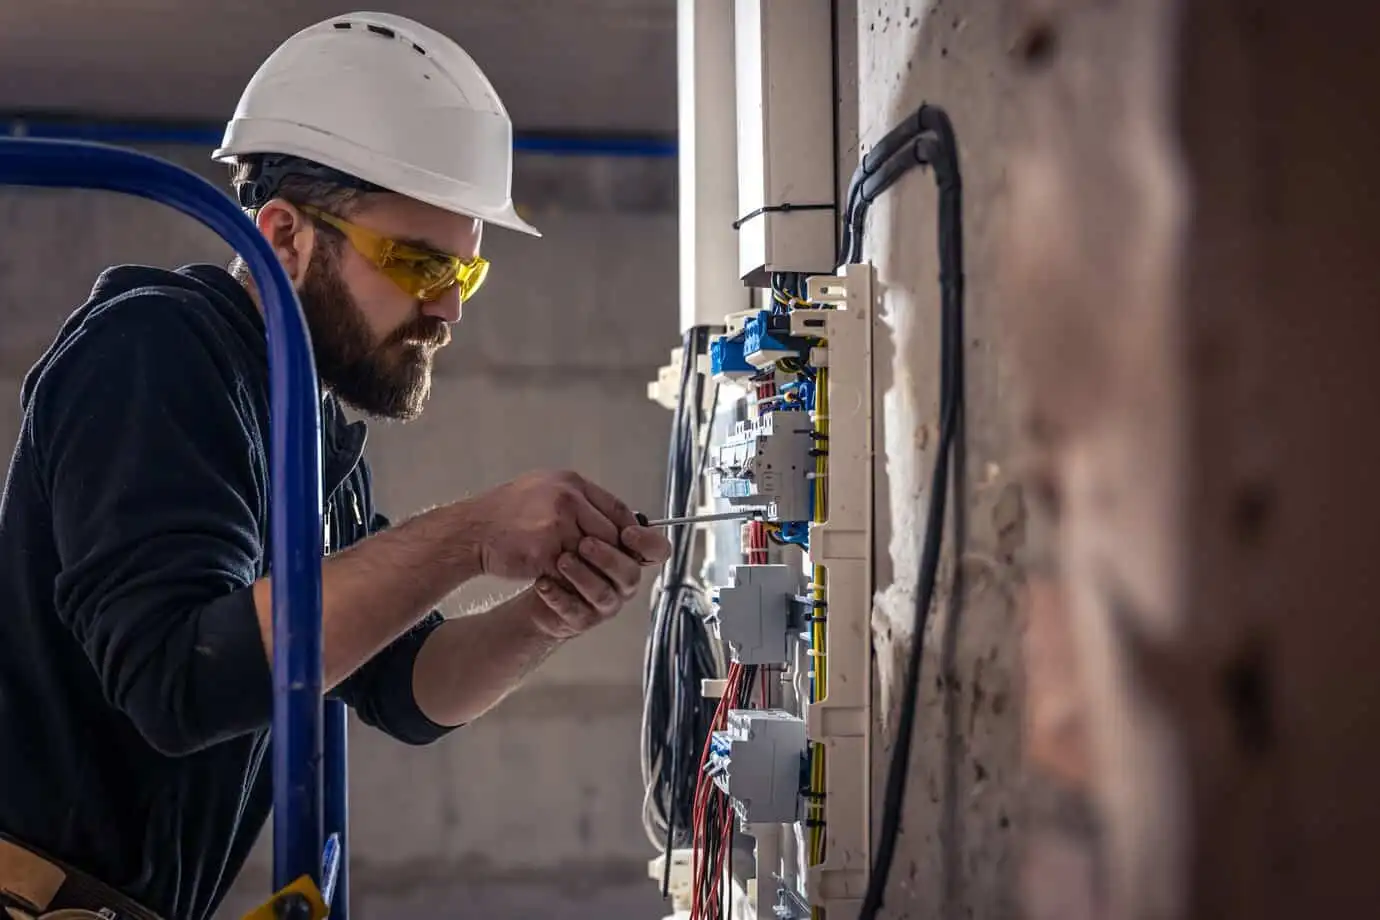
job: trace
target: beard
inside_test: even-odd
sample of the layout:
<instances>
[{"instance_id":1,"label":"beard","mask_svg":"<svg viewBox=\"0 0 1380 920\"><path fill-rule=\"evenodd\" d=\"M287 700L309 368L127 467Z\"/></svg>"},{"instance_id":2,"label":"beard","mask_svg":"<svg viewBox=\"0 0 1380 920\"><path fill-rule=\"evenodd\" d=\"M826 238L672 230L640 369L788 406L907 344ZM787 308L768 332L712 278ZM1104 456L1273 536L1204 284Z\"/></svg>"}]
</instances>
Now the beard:
<instances>
[{"instance_id":1,"label":"beard","mask_svg":"<svg viewBox=\"0 0 1380 920\"><path fill-rule=\"evenodd\" d=\"M449 326L438 317L420 315L379 341L370 328L364 314L340 276L338 268L338 252L325 252L310 261L299 297L312 340L318 374L324 387L347 405L370 417L407 421L418 417L430 393L434 353L450 340Z\"/></svg>"}]
</instances>

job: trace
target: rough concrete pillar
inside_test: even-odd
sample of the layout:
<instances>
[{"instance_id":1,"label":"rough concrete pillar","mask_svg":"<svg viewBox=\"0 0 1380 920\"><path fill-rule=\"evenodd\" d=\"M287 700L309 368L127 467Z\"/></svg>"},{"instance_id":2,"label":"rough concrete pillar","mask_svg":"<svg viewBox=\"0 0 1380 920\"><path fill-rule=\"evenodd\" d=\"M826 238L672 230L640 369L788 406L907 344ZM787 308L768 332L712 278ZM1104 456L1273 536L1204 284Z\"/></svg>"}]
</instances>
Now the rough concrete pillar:
<instances>
[{"instance_id":1,"label":"rough concrete pillar","mask_svg":"<svg viewBox=\"0 0 1380 920\"><path fill-rule=\"evenodd\" d=\"M1000 297L996 285L1000 218L1005 208L1009 89L999 5L986 2L918 2L867 0L858 4L859 118L863 152L924 101L946 108L957 132L964 189L967 296L965 358L967 365L966 464L958 481L958 527L948 530L936 602L926 630L917 720L901 834L885 903L886 917L1006 917L1014 915L1019 806L1021 689L1016 596L1032 548L1013 451L1014 379L1002 347L1011 314L1023 305ZM933 176L916 169L874 204L868 220L863 259L877 266L890 366L880 369L886 470L879 487L879 595L875 619L880 722L874 752L874 828L886 807L881 795L914 617L914 590L937 442L940 323L937 246L937 196Z\"/></svg>"},{"instance_id":2,"label":"rough concrete pillar","mask_svg":"<svg viewBox=\"0 0 1380 920\"><path fill-rule=\"evenodd\" d=\"M1032 597L1030 710L1045 713L1031 741L1041 767L1095 807L1092 827L1049 821L1031 842L1031 917L1238 918L1377 916L1380 906L1373 837L1380 811L1374 764L1380 751L1380 625L1374 527L1380 499L1371 482L1380 461L1372 404L1380 385L1380 270L1376 213L1380 131L1371 100L1380 75L1370 6L1140 0L1118 4L1029 2L1012 5L1021 157L1011 160L1011 232L1005 253L1012 295L1024 297L1017 343L1030 398L1026 429L1038 458L1039 508L1057 527L1058 566ZM1083 892L1074 910L1058 902L1075 887Z\"/></svg>"}]
</instances>

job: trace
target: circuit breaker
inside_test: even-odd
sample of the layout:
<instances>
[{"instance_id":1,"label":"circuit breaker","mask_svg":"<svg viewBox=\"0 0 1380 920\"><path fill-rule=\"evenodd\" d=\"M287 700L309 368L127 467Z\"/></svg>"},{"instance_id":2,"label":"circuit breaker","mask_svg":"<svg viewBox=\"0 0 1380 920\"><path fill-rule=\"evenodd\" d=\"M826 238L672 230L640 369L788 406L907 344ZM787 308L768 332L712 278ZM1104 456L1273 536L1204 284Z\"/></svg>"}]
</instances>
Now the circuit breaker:
<instances>
[{"instance_id":1,"label":"circuit breaker","mask_svg":"<svg viewBox=\"0 0 1380 920\"><path fill-rule=\"evenodd\" d=\"M790 623L792 602L801 578L798 568L780 564L755 565L739 564L730 570L731 584L718 588L713 622L718 638L728 645L733 660L741 664L764 665L785 665L790 659L789 642L792 636Z\"/></svg>"},{"instance_id":2,"label":"circuit breaker","mask_svg":"<svg viewBox=\"0 0 1380 920\"><path fill-rule=\"evenodd\" d=\"M806 778L806 732L804 719L784 710L729 710L726 729L712 733L710 744L709 769L715 783L727 794L738 817L744 824L788 824L800 820L801 800Z\"/></svg>"},{"instance_id":3,"label":"circuit breaker","mask_svg":"<svg viewBox=\"0 0 1380 920\"><path fill-rule=\"evenodd\" d=\"M767 507L769 519L776 521L809 521L812 514L813 426L809 415L802 411L776 410L765 412L758 418L738 423L735 431L719 448L716 469L718 476L717 494L732 505Z\"/></svg>"}]
</instances>

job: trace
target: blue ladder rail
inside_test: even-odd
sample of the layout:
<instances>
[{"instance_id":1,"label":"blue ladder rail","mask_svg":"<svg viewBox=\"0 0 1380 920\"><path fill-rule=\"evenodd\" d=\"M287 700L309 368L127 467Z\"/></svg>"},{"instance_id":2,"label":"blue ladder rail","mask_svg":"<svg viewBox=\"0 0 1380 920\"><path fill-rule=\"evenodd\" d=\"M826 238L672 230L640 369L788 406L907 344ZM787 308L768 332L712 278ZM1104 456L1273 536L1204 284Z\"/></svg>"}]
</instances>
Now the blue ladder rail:
<instances>
[{"instance_id":1,"label":"blue ladder rail","mask_svg":"<svg viewBox=\"0 0 1380 920\"><path fill-rule=\"evenodd\" d=\"M260 292L266 322L270 372L271 445L270 449L274 707L272 720L274 813L273 846L275 891L306 875L321 887L326 838L333 834L332 861L338 858L331 918L347 920L345 712L342 703L322 700L321 612L322 490L319 392L309 332L292 284L257 227L226 193L187 169L141 152L83 141L0 138L0 185L85 189L121 192L165 204L207 225L242 255Z\"/></svg>"}]
</instances>

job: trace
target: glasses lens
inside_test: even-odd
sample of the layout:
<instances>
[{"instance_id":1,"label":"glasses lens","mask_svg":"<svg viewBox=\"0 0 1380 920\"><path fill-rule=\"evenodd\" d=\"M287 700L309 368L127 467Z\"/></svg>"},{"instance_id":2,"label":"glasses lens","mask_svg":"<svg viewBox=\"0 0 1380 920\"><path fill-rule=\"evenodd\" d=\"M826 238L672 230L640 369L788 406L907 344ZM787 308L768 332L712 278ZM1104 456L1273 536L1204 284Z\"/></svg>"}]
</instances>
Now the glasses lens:
<instances>
[{"instance_id":1,"label":"glasses lens","mask_svg":"<svg viewBox=\"0 0 1380 920\"><path fill-rule=\"evenodd\" d=\"M462 301L474 295L487 276L489 263L479 256L467 263L457 258L413 249L399 244L377 233L315 208L304 205L303 210L333 227L348 238L356 250L411 296L427 301L439 298L452 286L459 284Z\"/></svg>"},{"instance_id":2,"label":"glasses lens","mask_svg":"<svg viewBox=\"0 0 1380 920\"><path fill-rule=\"evenodd\" d=\"M461 286L461 294L462 300L466 300L475 294L486 278L490 267L488 261L477 257L472 264L462 265L458 275L458 279Z\"/></svg>"}]
</instances>

